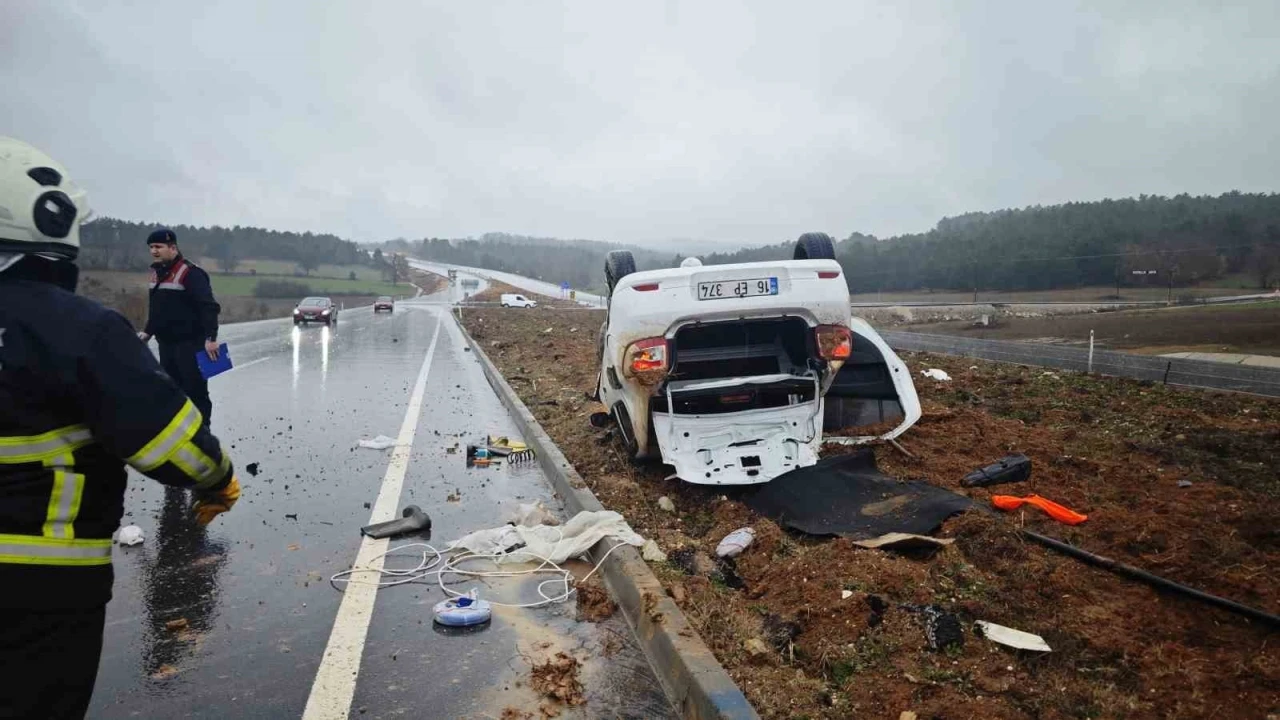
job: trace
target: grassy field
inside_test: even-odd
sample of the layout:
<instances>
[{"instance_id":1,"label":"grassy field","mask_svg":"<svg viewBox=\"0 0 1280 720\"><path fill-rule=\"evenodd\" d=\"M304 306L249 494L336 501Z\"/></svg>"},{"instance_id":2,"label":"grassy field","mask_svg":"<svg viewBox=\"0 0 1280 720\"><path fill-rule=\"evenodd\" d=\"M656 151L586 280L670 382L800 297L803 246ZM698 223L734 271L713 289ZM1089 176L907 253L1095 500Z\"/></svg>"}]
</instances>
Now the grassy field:
<instances>
[{"instance_id":1,"label":"grassy field","mask_svg":"<svg viewBox=\"0 0 1280 720\"><path fill-rule=\"evenodd\" d=\"M307 277L293 277L230 275L216 275L211 275L215 294L221 296L253 296L255 287L263 280L281 280L298 283L308 286L313 294L413 296L416 292L412 285L405 283L395 285L379 280L359 280L353 281L341 278Z\"/></svg>"},{"instance_id":2,"label":"grassy field","mask_svg":"<svg viewBox=\"0 0 1280 720\"><path fill-rule=\"evenodd\" d=\"M228 323L287 316L300 298L256 298L252 292L260 280L290 280L307 285L313 293L341 296L340 301L349 307L370 304L375 296L412 297L417 292L409 283L394 285L374 279L352 281L338 278L285 278L266 276L216 275L211 276L215 295L222 307L220 322ZM121 312L136 326L141 327L146 318L148 273L87 270L82 272L79 292Z\"/></svg>"},{"instance_id":3,"label":"grassy field","mask_svg":"<svg viewBox=\"0 0 1280 720\"><path fill-rule=\"evenodd\" d=\"M998 326L977 328L967 321L912 325L911 332L934 333L980 338L1019 340L1054 338L1077 343L1087 343L1091 329L1101 346L1153 354L1180 351L1230 352L1280 355L1280 300L1257 303L1178 307L1144 310L1028 318L1000 318Z\"/></svg>"},{"instance_id":4,"label":"grassy field","mask_svg":"<svg viewBox=\"0 0 1280 720\"><path fill-rule=\"evenodd\" d=\"M371 267L359 265L337 265L325 264L310 272L310 276L298 276L308 279L320 277L326 278L349 279L350 273L355 272L357 280L368 281L382 281L382 272ZM292 277L300 272L295 264L287 261L263 259L247 259L240 262L235 271L236 274L249 274L251 270L260 275L276 275ZM196 261L212 275L223 274L214 258L203 258Z\"/></svg>"},{"instance_id":5,"label":"grassy field","mask_svg":"<svg viewBox=\"0 0 1280 720\"><path fill-rule=\"evenodd\" d=\"M1008 292L978 291L977 302L1007 303L1028 302L1103 302L1117 299L1115 286L1098 286L1092 287L1038 291L1014 291ZM910 292L860 293L851 295L852 302L931 302L942 303L953 302L968 303L974 301L974 294L970 292L942 291L938 292L914 291ZM1176 300L1183 296L1202 297L1213 297L1243 295L1264 292L1253 287L1241 287L1237 284L1233 286L1200 286L1189 288L1173 287L1172 297ZM1119 299L1126 301L1166 301L1169 297L1169 289L1165 287L1120 287Z\"/></svg>"}]
</instances>

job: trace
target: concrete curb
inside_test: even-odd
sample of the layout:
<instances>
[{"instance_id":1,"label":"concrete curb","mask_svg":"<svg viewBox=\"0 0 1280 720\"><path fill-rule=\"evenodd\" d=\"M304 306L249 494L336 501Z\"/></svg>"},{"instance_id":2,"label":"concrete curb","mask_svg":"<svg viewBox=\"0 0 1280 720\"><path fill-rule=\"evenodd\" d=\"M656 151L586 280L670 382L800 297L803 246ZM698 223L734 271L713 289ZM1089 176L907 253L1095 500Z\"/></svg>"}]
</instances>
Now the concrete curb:
<instances>
[{"instance_id":1,"label":"concrete curb","mask_svg":"<svg viewBox=\"0 0 1280 720\"><path fill-rule=\"evenodd\" d=\"M758 715L737 686L701 639L635 548L626 545L613 552L603 563L602 572L606 585L625 616L668 698L682 717L703 720L719 719L758 720ZM572 514L605 509L473 338L459 322L459 327L493 388L514 418L527 444L535 451L539 463ZM602 542L590 550L595 562L606 548Z\"/></svg>"}]
</instances>

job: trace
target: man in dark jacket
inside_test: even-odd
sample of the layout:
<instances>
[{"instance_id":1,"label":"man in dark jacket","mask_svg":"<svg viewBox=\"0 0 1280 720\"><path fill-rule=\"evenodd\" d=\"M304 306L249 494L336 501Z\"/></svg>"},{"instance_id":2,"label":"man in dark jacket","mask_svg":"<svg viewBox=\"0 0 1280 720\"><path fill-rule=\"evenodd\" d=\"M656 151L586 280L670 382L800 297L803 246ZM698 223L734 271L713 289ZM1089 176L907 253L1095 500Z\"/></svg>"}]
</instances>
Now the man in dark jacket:
<instances>
[{"instance_id":1,"label":"man in dark jacket","mask_svg":"<svg viewBox=\"0 0 1280 720\"><path fill-rule=\"evenodd\" d=\"M111 538L122 517L127 477L125 463L163 484L194 490L193 522L206 525L237 502L241 491L230 461L193 404L164 373L123 316L75 293L80 224L88 214L84 193L67 179L65 170L48 156L21 141L0 137L0 589L0 718L82 719L90 702L101 654L106 607L112 592Z\"/></svg>"},{"instance_id":2,"label":"man in dark jacket","mask_svg":"<svg viewBox=\"0 0 1280 720\"><path fill-rule=\"evenodd\" d=\"M154 260L150 284L148 322L139 336L145 343L153 336L157 339L162 367L200 410L207 422L211 421L212 407L206 380L197 365L196 354L204 351L212 359L218 359L219 347L217 341L219 306L213 295L208 274L183 256L178 247L176 235L171 229L161 228L151 233L146 242Z\"/></svg>"}]
</instances>

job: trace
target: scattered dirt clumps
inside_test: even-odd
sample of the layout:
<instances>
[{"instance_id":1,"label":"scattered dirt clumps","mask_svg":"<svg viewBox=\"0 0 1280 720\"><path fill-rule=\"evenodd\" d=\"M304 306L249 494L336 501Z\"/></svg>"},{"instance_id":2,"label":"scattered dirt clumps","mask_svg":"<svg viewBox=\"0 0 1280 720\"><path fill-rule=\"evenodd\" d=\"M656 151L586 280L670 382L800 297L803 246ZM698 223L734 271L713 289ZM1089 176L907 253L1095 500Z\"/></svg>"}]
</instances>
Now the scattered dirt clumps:
<instances>
[{"instance_id":1,"label":"scattered dirt clumps","mask_svg":"<svg viewBox=\"0 0 1280 720\"><path fill-rule=\"evenodd\" d=\"M577 584L576 591L578 615L580 619L594 623L602 622L612 616L618 608L603 585L596 578L591 578L585 583Z\"/></svg>"},{"instance_id":2,"label":"scattered dirt clumps","mask_svg":"<svg viewBox=\"0 0 1280 720\"><path fill-rule=\"evenodd\" d=\"M1280 611L1280 512L1280 401L952 357L904 353L923 403L924 417L899 439L914 459L886 445L876 447L880 470L902 480L925 480L988 505L991 494L1039 494L1090 516L1078 527L1059 525L1034 508L995 514L974 512L951 518L937 534L957 541L926 560L855 547L846 539L804 537L756 515L739 499L742 489L693 485L666 478L669 469L628 463L617 440L587 420L603 408L589 398L597 381L596 349L603 312L538 309L526 311L467 309L464 323L604 505L667 553L668 561L649 565L762 717L771 718L897 717L906 710L925 718L1157 718L1214 716L1261 718L1280 712L1280 666L1273 631L1245 619L1093 568L1025 541L1015 529L1023 526L1200 589L1275 613ZM1032 478L1021 484L967 489L958 484L967 472L1018 451L1032 458ZM1047 655L1011 650L973 634L975 620L986 620L1041 635L1054 650ZM958 620L965 641L931 649L923 606L935 606ZM755 529L755 541L730 565L715 562L714 547L725 535L745 525ZM945 369L951 382L924 379L921 369ZM660 510L657 500L669 496L677 512ZM833 443L824 455L854 451Z\"/></svg>"},{"instance_id":3,"label":"scattered dirt clumps","mask_svg":"<svg viewBox=\"0 0 1280 720\"><path fill-rule=\"evenodd\" d=\"M530 675L530 686L542 697L570 706L578 706L587 703L583 687L578 676L581 665L577 659L563 652L557 652L555 656L542 663L534 663Z\"/></svg>"}]
</instances>

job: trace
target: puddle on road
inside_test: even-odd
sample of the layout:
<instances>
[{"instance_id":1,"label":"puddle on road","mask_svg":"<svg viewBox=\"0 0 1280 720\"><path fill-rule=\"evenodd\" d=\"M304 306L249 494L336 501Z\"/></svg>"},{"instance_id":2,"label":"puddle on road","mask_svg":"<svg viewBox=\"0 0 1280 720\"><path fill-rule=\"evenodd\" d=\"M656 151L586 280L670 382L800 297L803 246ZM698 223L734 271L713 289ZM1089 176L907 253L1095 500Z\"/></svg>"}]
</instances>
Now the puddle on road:
<instances>
[{"instance_id":1,"label":"puddle on road","mask_svg":"<svg viewBox=\"0 0 1280 720\"><path fill-rule=\"evenodd\" d=\"M500 717L505 708L527 711L538 717L537 709L544 701L528 684L533 663L542 663L561 652L576 658L580 664L579 676L587 701L584 706L570 707L548 701L565 718L676 718L620 611L601 623L579 622L574 597L566 601L537 608L493 607L493 627L510 633L503 642L515 646L500 678L476 698L473 713L464 717ZM481 582L481 597L512 603L537 601L537 584L552 576L544 575L489 584L489 592ZM563 565L578 577L585 577L592 565L579 561L569 561ZM532 569L531 565L503 566L503 570ZM547 594L554 595L559 586L553 582L546 587Z\"/></svg>"}]
</instances>

